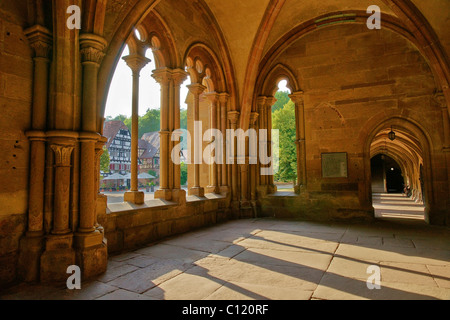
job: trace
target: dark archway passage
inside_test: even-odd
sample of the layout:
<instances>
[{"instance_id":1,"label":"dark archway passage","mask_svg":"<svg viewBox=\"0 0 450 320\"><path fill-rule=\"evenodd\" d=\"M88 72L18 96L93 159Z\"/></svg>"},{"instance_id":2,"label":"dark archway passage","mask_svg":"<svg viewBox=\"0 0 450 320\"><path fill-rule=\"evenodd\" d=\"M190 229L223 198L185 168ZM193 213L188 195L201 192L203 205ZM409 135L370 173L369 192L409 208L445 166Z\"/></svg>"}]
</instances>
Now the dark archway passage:
<instances>
[{"instance_id":1,"label":"dark archway passage","mask_svg":"<svg viewBox=\"0 0 450 320\"><path fill-rule=\"evenodd\" d=\"M403 172L401 167L395 160L388 156L381 154L376 156L371 159L372 187L372 191L375 193L403 193L405 189L405 180L403 176Z\"/></svg>"},{"instance_id":2,"label":"dark archway passage","mask_svg":"<svg viewBox=\"0 0 450 320\"><path fill-rule=\"evenodd\" d=\"M376 218L389 219L401 219L426 220L426 214L424 198L425 189L422 184L426 180L420 174L420 169L424 162L424 147L412 130L403 128L398 124L394 127L395 137L391 135L393 126L388 125L385 129L381 130L374 138L371 145L371 158L370 162L371 178L372 200Z\"/></svg>"}]
</instances>

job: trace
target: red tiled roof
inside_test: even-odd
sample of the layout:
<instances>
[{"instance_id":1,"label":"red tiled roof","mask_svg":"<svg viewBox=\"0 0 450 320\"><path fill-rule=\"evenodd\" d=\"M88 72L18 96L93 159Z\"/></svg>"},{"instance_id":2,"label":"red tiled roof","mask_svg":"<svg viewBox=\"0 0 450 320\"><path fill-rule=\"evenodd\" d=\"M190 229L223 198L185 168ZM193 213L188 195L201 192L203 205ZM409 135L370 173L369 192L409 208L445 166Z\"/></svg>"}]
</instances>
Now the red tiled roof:
<instances>
[{"instance_id":1,"label":"red tiled roof","mask_svg":"<svg viewBox=\"0 0 450 320\"><path fill-rule=\"evenodd\" d=\"M143 154L140 157L140 159L150 159L154 158L157 153L158 153L158 149L157 149L154 147L148 142L142 139L140 139L139 142L139 148L145 150Z\"/></svg>"},{"instance_id":2,"label":"red tiled roof","mask_svg":"<svg viewBox=\"0 0 450 320\"><path fill-rule=\"evenodd\" d=\"M160 136L159 132L149 132L151 133L146 133L142 136L142 140L144 140L151 144L153 147L159 150L160 148Z\"/></svg>"},{"instance_id":3,"label":"red tiled roof","mask_svg":"<svg viewBox=\"0 0 450 320\"><path fill-rule=\"evenodd\" d=\"M121 130L125 130L129 131L128 127L121 121L108 121L110 122L105 122L103 134L103 136L107 138L108 140L107 145L106 143L106 148L109 148L114 139L119 132Z\"/></svg>"}]
</instances>

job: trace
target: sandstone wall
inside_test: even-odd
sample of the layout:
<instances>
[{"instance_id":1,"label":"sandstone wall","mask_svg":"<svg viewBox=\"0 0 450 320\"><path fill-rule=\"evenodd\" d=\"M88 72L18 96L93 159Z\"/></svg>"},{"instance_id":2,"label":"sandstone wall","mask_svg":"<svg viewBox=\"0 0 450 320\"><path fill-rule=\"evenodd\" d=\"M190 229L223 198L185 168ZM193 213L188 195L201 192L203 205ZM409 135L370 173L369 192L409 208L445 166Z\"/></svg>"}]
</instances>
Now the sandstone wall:
<instances>
[{"instance_id":1,"label":"sandstone wall","mask_svg":"<svg viewBox=\"0 0 450 320\"><path fill-rule=\"evenodd\" d=\"M367 143L367 135L376 126L388 119L398 116L418 124L433 144L422 147L429 150L431 161L427 164L433 167L427 183L432 183L433 195L431 201L438 212L445 208L445 200L448 193L448 183L445 158L442 153L443 143L443 126L441 109L433 103L433 95L436 89L434 78L429 66L417 49L404 38L386 29L370 31L365 25L338 25L321 29L301 38L287 49L272 65L280 63L293 70L304 96L306 124L307 186L308 195L304 196L302 200L289 200L283 207L293 206L285 211L287 216L301 216L307 213L313 216L322 214L326 220L330 215L339 218L351 216L371 216L370 200L365 190L370 187L371 182L367 179L367 155L364 154ZM322 177L322 153L348 152L348 178L334 178L330 179ZM280 205L281 198L272 198L272 202L263 201L263 212L270 214L269 209Z\"/></svg>"},{"instance_id":2,"label":"sandstone wall","mask_svg":"<svg viewBox=\"0 0 450 320\"><path fill-rule=\"evenodd\" d=\"M24 132L30 128L31 114L32 88L33 68L32 53L23 31L24 22L21 17L22 12L15 8L13 3L2 3L0 7L0 108L1 112L0 121L0 237L0 287L15 278L19 243L20 238L25 230L28 190L29 144Z\"/></svg>"}]
</instances>

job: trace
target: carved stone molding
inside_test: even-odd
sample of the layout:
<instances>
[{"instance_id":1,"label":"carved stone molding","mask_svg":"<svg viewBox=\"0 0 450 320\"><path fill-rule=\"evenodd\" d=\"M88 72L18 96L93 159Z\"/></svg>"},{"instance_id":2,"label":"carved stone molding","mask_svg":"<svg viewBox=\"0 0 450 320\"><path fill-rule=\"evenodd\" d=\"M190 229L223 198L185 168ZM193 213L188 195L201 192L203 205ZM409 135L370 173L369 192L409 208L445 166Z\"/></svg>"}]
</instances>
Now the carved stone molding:
<instances>
[{"instance_id":1,"label":"carved stone molding","mask_svg":"<svg viewBox=\"0 0 450 320\"><path fill-rule=\"evenodd\" d=\"M252 114L251 112L250 119L250 126L253 127L255 126L257 121L259 117L259 113L253 112Z\"/></svg>"},{"instance_id":2,"label":"carved stone molding","mask_svg":"<svg viewBox=\"0 0 450 320\"><path fill-rule=\"evenodd\" d=\"M268 97L263 96L259 96L256 101L258 107L258 111L259 110L263 111L266 104L267 98Z\"/></svg>"},{"instance_id":3,"label":"carved stone molding","mask_svg":"<svg viewBox=\"0 0 450 320\"><path fill-rule=\"evenodd\" d=\"M58 167L69 167L71 164L71 156L74 149L74 147L72 146L60 145L51 145L51 149L53 150L55 157L55 165Z\"/></svg>"},{"instance_id":4,"label":"carved stone molding","mask_svg":"<svg viewBox=\"0 0 450 320\"><path fill-rule=\"evenodd\" d=\"M220 93L219 96L219 102L223 105L225 105L228 101L230 97L231 96L227 93Z\"/></svg>"},{"instance_id":5,"label":"carved stone molding","mask_svg":"<svg viewBox=\"0 0 450 320\"><path fill-rule=\"evenodd\" d=\"M133 74L139 74L142 69L149 63L151 62L151 60L145 57L140 55L134 54L135 55L130 55L123 58L123 59L127 64L133 72Z\"/></svg>"},{"instance_id":6,"label":"carved stone molding","mask_svg":"<svg viewBox=\"0 0 450 320\"><path fill-rule=\"evenodd\" d=\"M188 86L189 91L195 96L202 94L206 89L206 87L200 84L192 84Z\"/></svg>"},{"instance_id":7,"label":"carved stone molding","mask_svg":"<svg viewBox=\"0 0 450 320\"><path fill-rule=\"evenodd\" d=\"M436 103L440 108L445 109L447 108L447 105L445 96L443 92L442 91L438 91L434 93L433 98Z\"/></svg>"},{"instance_id":8,"label":"carved stone molding","mask_svg":"<svg viewBox=\"0 0 450 320\"><path fill-rule=\"evenodd\" d=\"M27 37L34 52L36 58L40 58L49 59L52 51L52 33L47 29L39 25L34 26L29 28L24 31L24 32Z\"/></svg>"},{"instance_id":9,"label":"carved stone molding","mask_svg":"<svg viewBox=\"0 0 450 320\"><path fill-rule=\"evenodd\" d=\"M240 116L240 112L236 111L232 111L228 113L228 119L232 125L236 126L239 120Z\"/></svg>"},{"instance_id":10,"label":"carved stone molding","mask_svg":"<svg viewBox=\"0 0 450 320\"><path fill-rule=\"evenodd\" d=\"M82 62L92 62L100 65L105 55L104 50L106 48L107 44L106 40L99 36L92 34L82 34L80 37L80 53Z\"/></svg>"},{"instance_id":11,"label":"carved stone molding","mask_svg":"<svg viewBox=\"0 0 450 320\"><path fill-rule=\"evenodd\" d=\"M289 95L289 98L296 104L303 104L304 102L304 92L300 91L301 92L294 92L293 94Z\"/></svg>"},{"instance_id":12,"label":"carved stone molding","mask_svg":"<svg viewBox=\"0 0 450 320\"><path fill-rule=\"evenodd\" d=\"M174 82L174 86L180 87L183 83L187 78L189 74L185 71L181 69L176 69L172 71L172 78Z\"/></svg>"}]
</instances>

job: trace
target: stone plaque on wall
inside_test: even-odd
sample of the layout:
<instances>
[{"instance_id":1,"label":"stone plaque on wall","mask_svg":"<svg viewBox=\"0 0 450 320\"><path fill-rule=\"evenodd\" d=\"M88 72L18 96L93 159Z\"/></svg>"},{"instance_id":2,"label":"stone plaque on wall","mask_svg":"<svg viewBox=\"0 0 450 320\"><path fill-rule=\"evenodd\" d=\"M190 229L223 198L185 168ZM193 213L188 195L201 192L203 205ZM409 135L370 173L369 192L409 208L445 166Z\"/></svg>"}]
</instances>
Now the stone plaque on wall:
<instances>
[{"instance_id":1,"label":"stone plaque on wall","mask_svg":"<svg viewBox=\"0 0 450 320\"><path fill-rule=\"evenodd\" d=\"M347 153L323 153L322 156L322 174L323 178L348 178L348 160Z\"/></svg>"}]
</instances>

